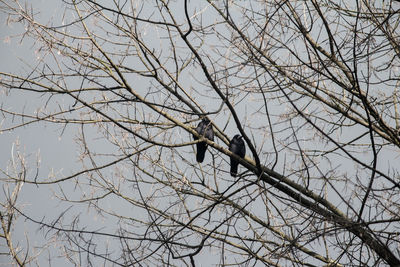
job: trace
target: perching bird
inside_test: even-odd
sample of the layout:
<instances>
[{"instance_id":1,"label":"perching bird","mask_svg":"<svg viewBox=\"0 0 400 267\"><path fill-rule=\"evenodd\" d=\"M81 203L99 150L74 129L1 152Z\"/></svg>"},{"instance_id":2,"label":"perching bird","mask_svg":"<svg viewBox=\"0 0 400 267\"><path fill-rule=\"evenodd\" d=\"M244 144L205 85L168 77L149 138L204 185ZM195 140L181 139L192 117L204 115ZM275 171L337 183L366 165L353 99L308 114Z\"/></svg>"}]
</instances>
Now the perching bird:
<instances>
[{"instance_id":1,"label":"perching bird","mask_svg":"<svg viewBox=\"0 0 400 267\"><path fill-rule=\"evenodd\" d=\"M244 158L246 149L244 141L242 140L242 136L241 136L237 134L237 135L234 136L230 142L229 146L229 150L237 155L242 158ZM230 173L232 177L236 177L237 175L239 161L232 157L230 157L231 168L230 169Z\"/></svg>"},{"instance_id":2,"label":"perching bird","mask_svg":"<svg viewBox=\"0 0 400 267\"><path fill-rule=\"evenodd\" d=\"M198 134L203 136L208 139L212 141L214 141L214 133L210 120L207 118L203 118L201 122L198 125L195 130ZM206 142L201 142L197 143L197 148L196 159L199 163L203 162L207 148L207 146L208 146ZM199 138L193 134L194 140L198 140Z\"/></svg>"}]
</instances>

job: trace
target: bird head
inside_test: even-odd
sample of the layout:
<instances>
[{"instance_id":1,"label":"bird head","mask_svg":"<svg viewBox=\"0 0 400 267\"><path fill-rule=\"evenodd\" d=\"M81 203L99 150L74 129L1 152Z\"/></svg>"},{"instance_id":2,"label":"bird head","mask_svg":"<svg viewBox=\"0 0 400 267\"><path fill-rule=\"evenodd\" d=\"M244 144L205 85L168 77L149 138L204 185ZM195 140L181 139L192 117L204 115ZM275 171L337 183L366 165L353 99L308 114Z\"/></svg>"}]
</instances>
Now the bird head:
<instances>
[{"instance_id":1,"label":"bird head","mask_svg":"<svg viewBox=\"0 0 400 267\"><path fill-rule=\"evenodd\" d=\"M242 137L241 135L237 134L234 136L234 139L240 140Z\"/></svg>"},{"instance_id":2,"label":"bird head","mask_svg":"<svg viewBox=\"0 0 400 267\"><path fill-rule=\"evenodd\" d=\"M210 120L206 117L205 116L202 120L202 122L206 123L207 124L211 123L210 122Z\"/></svg>"}]
</instances>

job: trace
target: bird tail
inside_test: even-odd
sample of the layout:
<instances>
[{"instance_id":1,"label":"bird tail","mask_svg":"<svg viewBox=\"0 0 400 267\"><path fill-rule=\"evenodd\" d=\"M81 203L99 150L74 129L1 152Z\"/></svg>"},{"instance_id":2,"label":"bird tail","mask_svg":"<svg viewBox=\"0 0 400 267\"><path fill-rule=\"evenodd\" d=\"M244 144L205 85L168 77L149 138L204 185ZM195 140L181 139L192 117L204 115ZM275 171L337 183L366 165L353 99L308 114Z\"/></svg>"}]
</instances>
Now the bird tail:
<instances>
[{"instance_id":1,"label":"bird tail","mask_svg":"<svg viewBox=\"0 0 400 267\"><path fill-rule=\"evenodd\" d=\"M230 173L232 177L236 177L237 176L238 168L238 163L234 162L231 162L231 164Z\"/></svg>"},{"instance_id":2,"label":"bird tail","mask_svg":"<svg viewBox=\"0 0 400 267\"><path fill-rule=\"evenodd\" d=\"M202 142L197 144L197 151L196 158L197 162L202 163L204 161L206 149L207 149L207 145L204 143Z\"/></svg>"}]
</instances>

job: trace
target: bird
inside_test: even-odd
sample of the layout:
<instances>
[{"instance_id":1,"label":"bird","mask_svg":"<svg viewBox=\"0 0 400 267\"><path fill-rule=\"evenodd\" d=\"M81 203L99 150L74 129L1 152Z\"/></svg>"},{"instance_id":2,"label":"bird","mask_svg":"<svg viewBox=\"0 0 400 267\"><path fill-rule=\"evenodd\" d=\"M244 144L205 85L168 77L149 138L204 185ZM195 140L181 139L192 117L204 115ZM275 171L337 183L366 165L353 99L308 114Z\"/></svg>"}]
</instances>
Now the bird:
<instances>
[{"instance_id":1,"label":"bird","mask_svg":"<svg viewBox=\"0 0 400 267\"><path fill-rule=\"evenodd\" d=\"M202 120L195 129L196 132L200 135L212 141L214 141L214 133L210 120L207 118L203 118ZM208 146L206 142L202 141L197 143L197 147L196 158L197 162L201 163L204 161L205 153L207 149L207 145ZM199 139L197 136L193 135L194 140L198 140Z\"/></svg>"},{"instance_id":2,"label":"bird","mask_svg":"<svg viewBox=\"0 0 400 267\"><path fill-rule=\"evenodd\" d=\"M246 150L244 141L242 140L242 136L238 134L232 138L232 139L229 144L229 151L230 151L235 154L242 158L244 158ZM239 161L233 157L231 155L230 159L230 163L231 165L230 169L230 173L232 177L236 177L237 175Z\"/></svg>"}]
</instances>

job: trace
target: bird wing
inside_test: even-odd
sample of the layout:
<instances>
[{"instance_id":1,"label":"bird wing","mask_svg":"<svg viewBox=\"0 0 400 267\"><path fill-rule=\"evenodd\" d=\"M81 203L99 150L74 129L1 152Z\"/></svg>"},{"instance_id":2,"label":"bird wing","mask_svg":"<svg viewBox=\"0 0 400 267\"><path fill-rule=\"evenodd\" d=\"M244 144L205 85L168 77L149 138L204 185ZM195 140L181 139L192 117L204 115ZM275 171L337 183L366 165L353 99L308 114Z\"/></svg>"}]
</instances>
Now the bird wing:
<instances>
[{"instance_id":1,"label":"bird wing","mask_svg":"<svg viewBox=\"0 0 400 267\"><path fill-rule=\"evenodd\" d=\"M240 140L240 153L239 155L243 158L245 156L246 150L245 144L243 140Z\"/></svg>"},{"instance_id":2,"label":"bird wing","mask_svg":"<svg viewBox=\"0 0 400 267\"><path fill-rule=\"evenodd\" d=\"M205 124L202 120L195 129L195 130L199 135L203 135L204 134ZM195 135L193 135L193 138L196 140L199 138Z\"/></svg>"},{"instance_id":3,"label":"bird wing","mask_svg":"<svg viewBox=\"0 0 400 267\"><path fill-rule=\"evenodd\" d=\"M214 141L214 132L211 124L209 124L206 129L205 136L206 138L212 141Z\"/></svg>"}]
</instances>

